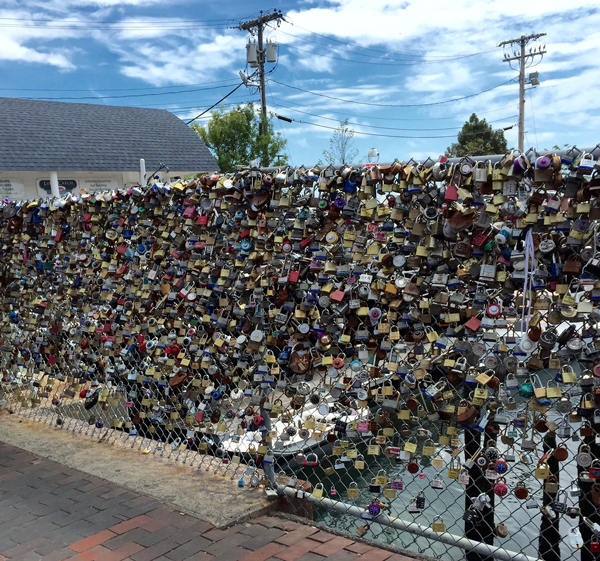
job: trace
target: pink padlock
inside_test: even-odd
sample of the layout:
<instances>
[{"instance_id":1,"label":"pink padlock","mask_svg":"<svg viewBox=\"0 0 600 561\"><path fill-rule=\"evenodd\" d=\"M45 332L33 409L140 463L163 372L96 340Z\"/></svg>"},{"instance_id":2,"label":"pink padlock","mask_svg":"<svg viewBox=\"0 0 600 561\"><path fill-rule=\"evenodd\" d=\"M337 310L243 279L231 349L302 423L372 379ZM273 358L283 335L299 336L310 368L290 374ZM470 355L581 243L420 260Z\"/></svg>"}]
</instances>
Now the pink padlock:
<instances>
[{"instance_id":1,"label":"pink padlock","mask_svg":"<svg viewBox=\"0 0 600 561\"><path fill-rule=\"evenodd\" d=\"M508 492L508 488L505 481L506 481L504 477L500 477L494 485L493 490L493 491L497 496L501 497L505 496Z\"/></svg>"}]
</instances>

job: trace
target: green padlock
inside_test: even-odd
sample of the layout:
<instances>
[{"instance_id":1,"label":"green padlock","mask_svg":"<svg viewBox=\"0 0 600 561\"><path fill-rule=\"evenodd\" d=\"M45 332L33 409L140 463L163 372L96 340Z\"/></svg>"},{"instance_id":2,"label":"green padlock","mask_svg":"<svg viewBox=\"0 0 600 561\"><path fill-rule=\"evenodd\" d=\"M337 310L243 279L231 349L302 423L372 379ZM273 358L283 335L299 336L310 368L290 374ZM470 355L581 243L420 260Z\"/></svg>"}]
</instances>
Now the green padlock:
<instances>
[{"instance_id":1,"label":"green padlock","mask_svg":"<svg viewBox=\"0 0 600 561\"><path fill-rule=\"evenodd\" d=\"M527 398L531 398L534 394L534 389L532 384L529 378L524 382L524 383L519 386L519 393L522 397Z\"/></svg>"}]
</instances>

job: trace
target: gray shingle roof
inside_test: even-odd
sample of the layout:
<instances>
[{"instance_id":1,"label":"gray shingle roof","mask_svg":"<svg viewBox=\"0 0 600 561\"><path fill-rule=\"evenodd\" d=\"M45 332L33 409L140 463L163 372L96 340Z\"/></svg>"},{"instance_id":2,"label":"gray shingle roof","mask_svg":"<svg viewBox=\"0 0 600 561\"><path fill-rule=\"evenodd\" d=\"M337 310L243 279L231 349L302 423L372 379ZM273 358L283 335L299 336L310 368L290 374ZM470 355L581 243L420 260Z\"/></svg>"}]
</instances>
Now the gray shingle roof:
<instances>
[{"instance_id":1,"label":"gray shingle roof","mask_svg":"<svg viewBox=\"0 0 600 561\"><path fill-rule=\"evenodd\" d=\"M0 97L0 171L138 171L140 158L144 158L148 172L154 171L162 162L174 171L218 171L217 163L200 137L179 118L165 110L32 100Z\"/></svg>"}]
</instances>

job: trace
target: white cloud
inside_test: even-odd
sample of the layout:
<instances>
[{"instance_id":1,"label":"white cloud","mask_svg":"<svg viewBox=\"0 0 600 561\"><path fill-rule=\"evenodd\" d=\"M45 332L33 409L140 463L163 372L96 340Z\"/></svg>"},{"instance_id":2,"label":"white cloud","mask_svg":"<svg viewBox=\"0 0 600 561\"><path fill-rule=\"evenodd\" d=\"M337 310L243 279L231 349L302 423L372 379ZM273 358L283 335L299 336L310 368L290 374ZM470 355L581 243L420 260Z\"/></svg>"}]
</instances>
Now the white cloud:
<instances>
[{"instance_id":1,"label":"white cloud","mask_svg":"<svg viewBox=\"0 0 600 561\"><path fill-rule=\"evenodd\" d=\"M158 86L176 83L198 83L215 79L237 78L237 70L243 67L245 55L245 41L244 37L228 34L214 36L211 40L197 44L186 42L182 44L171 40L164 40L156 42L145 41L140 44L123 41L106 45L119 55L122 64L120 72L126 76L140 79Z\"/></svg>"},{"instance_id":2,"label":"white cloud","mask_svg":"<svg viewBox=\"0 0 600 561\"><path fill-rule=\"evenodd\" d=\"M567 11L563 0L511 4L508 9L504 0L454 0L450 9L446 0L328 0L305 0L294 3L285 16L293 25L283 23L280 29L268 29L268 37L282 43L277 70L271 76L276 80L338 99L319 97L270 82L266 94L284 100L285 105L340 121L347 115L359 131L378 132L367 125L422 129L460 127L473 111L499 127L515 123L518 89L516 82L467 99L417 108L398 108L356 104L351 101L379 104L427 104L466 96L517 77L517 73L502 61L503 50L496 47L499 41L535 31L548 33L537 45L546 42L548 53L534 70L540 72L541 86L527 94L526 125L529 141L543 144L595 143L600 121L600 65L597 55L600 44L600 9L592 0L572 0ZM105 49L114 72L152 86L206 82L234 78L245 65L246 32L199 27L191 31L185 29L191 19L200 19L169 8L192 0L22 0L3 0L0 17L50 19L64 23L116 21L128 29L96 30L58 29L56 24L39 27L2 27L0 38L0 60L49 65L61 71L106 63L94 60L94 50ZM360 150L374 143L384 155L384 144L389 152L438 155L452 139L390 139L356 136ZM307 125L281 123L290 141L290 151L298 150L318 159L321 149L308 139L317 138L316 145L325 145L332 131ZM337 123L279 108L278 112L300 119L335 127ZM202 7L202 17L217 18L215 4ZM509 143L516 144L516 128L506 132ZM234 18L251 11L237 4ZM488 51L477 56L458 58L461 54ZM180 105L203 104L196 98ZM189 119L202 111L189 110ZM393 119L411 119L420 120L405 122Z\"/></svg>"},{"instance_id":3,"label":"white cloud","mask_svg":"<svg viewBox=\"0 0 600 561\"><path fill-rule=\"evenodd\" d=\"M0 37L0 61L17 61L38 64L47 64L58 68L63 71L74 70L75 66L72 60L72 52L64 45L57 46L53 43L76 36L71 31L56 28L52 29L43 24L39 27L30 26L32 15L26 11L20 10L6 10L0 10L0 16L3 28ZM20 27L23 22L30 27Z\"/></svg>"},{"instance_id":4,"label":"white cloud","mask_svg":"<svg viewBox=\"0 0 600 561\"><path fill-rule=\"evenodd\" d=\"M18 44L17 42L8 37L5 37L0 40L0 61L19 61L31 63L37 63L48 64L59 68L62 70L73 70L75 67L71 61L65 55L58 52L44 52Z\"/></svg>"}]
</instances>

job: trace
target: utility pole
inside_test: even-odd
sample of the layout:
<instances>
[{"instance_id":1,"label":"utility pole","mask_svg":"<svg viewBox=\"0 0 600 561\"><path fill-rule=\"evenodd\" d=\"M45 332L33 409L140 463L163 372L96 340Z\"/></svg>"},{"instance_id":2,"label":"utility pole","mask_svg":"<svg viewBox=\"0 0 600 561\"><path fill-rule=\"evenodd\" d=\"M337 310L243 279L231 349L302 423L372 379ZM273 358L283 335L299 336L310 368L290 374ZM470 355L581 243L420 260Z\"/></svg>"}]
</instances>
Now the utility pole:
<instances>
[{"instance_id":1,"label":"utility pole","mask_svg":"<svg viewBox=\"0 0 600 561\"><path fill-rule=\"evenodd\" d=\"M513 57L509 54L505 53L504 62L519 61L519 117L518 148L522 153L524 150L524 129L525 107L525 87L526 83L525 74L525 69L531 65L536 56L542 56L547 52L544 46L534 50L530 48L528 53L526 53L526 46L530 41L534 41L546 35L544 32L540 34L533 34L526 36L501 42L498 46L505 47L519 44L520 51L513 51Z\"/></svg>"},{"instance_id":2,"label":"utility pole","mask_svg":"<svg viewBox=\"0 0 600 561\"><path fill-rule=\"evenodd\" d=\"M248 31L253 35L256 33L257 37L256 56L259 74L259 86L261 97L261 118L260 129L261 135L267 135L267 110L265 84L265 71L264 71L266 51L263 42L263 32L266 24L272 21L280 22L285 20L281 11L275 10L276 11L265 14L261 11L258 18L242 23L234 27L237 29ZM270 164L268 154L268 146L265 144L261 166L266 167Z\"/></svg>"}]
</instances>

